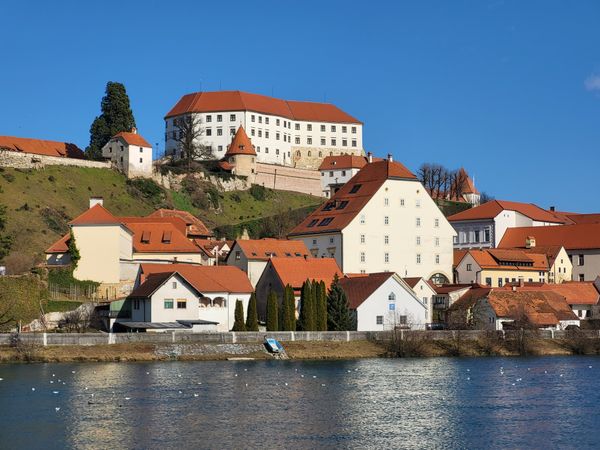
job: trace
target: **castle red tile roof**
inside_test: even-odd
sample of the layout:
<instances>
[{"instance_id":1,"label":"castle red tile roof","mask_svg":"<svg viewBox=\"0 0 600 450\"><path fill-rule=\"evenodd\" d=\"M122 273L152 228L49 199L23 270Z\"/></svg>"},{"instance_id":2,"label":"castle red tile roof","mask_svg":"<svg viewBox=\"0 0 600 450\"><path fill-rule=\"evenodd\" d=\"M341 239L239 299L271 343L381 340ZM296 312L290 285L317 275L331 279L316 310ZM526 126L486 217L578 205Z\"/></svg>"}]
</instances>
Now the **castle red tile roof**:
<instances>
[{"instance_id":1,"label":"castle red tile roof","mask_svg":"<svg viewBox=\"0 0 600 450\"><path fill-rule=\"evenodd\" d=\"M148 276L153 274L177 272L201 293L252 293L254 290L246 274L239 268L232 266L205 266L178 263L174 264L140 264L140 283L145 282Z\"/></svg>"},{"instance_id":2,"label":"castle red tile roof","mask_svg":"<svg viewBox=\"0 0 600 450\"><path fill-rule=\"evenodd\" d=\"M500 248L522 248L526 246L526 241L528 237L535 237L536 245L545 246L562 246L567 250L592 249L600 249L600 223L592 223L588 224L583 224L537 227L520 227L507 229L503 237L498 246Z\"/></svg>"},{"instance_id":3,"label":"castle red tile roof","mask_svg":"<svg viewBox=\"0 0 600 450\"><path fill-rule=\"evenodd\" d=\"M289 285L296 290L300 289L303 283L307 280L323 281L328 289L336 274L341 278L342 272L339 268L334 258L315 258L293 257L289 258L283 257L273 257L269 261L281 282L282 286Z\"/></svg>"},{"instance_id":4,"label":"castle red tile roof","mask_svg":"<svg viewBox=\"0 0 600 450\"><path fill-rule=\"evenodd\" d=\"M101 204L97 204L92 207L88 209L70 222L68 223L71 225L101 225L114 224L116 225L121 224L121 221L101 205Z\"/></svg>"},{"instance_id":5,"label":"castle red tile roof","mask_svg":"<svg viewBox=\"0 0 600 450\"><path fill-rule=\"evenodd\" d=\"M365 301L382 285L391 277L394 276L394 272L383 272L379 273L363 274L360 276L348 277L340 278L339 283L346 294L350 309L356 309Z\"/></svg>"},{"instance_id":6,"label":"castle red tile roof","mask_svg":"<svg viewBox=\"0 0 600 450\"><path fill-rule=\"evenodd\" d=\"M159 209L146 216L150 218L159 217L178 217L183 220L184 220L188 228L187 234L191 237L208 237L213 236L213 232L207 228L205 224L198 218L186 211L166 209Z\"/></svg>"},{"instance_id":7,"label":"castle red tile roof","mask_svg":"<svg viewBox=\"0 0 600 450\"><path fill-rule=\"evenodd\" d=\"M257 240L249 239L240 239L235 241L231 249L230 256L233 252L233 250L237 244L248 260L267 260L273 257L310 257L310 254L303 241L266 238Z\"/></svg>"},{"instance_id":8,"label":"castle red tile roof","mask_svg":"<svg viewBox=\"0 0 600 450\"><path fill-rule=\"evenodd\" d=\"M45 252L47 254L51 254L56 253L60 254L68 252L68 243L70 239L70 233L67 233L58 240L51 245Z\"/></svg>"},{"instance_id":9,"label":"castle red tile roof","mask_svg":"<svg viewBox=\"0 0 600 450\"><path fill-rule=\"evenodd\" d=\"M180 229L171 223L167 222L159 223L131 222L127 222L126 225L134 234L132 239L133 249L134 253L200 253L200 249L183 234Z\"/></svg>"},{"instance_id":10,"label":"castle red tile roof","mask_svg":"<svg viewBox=\"0 0 600 450\"><path fill-rule=\"evenodd\" d=\"M82 159L84 158L84 152L74 144L71 143L36 139L7 136L0 136L0 149L11 151L49 156Z\"/></svg>"},{"instance_id":11,"label":"castle red tile roof","mask_svg":"<svg viewBox=\"0 0 600 450\"><path fill-rule=\"evenodd\" d=\"M368 164L339 189L337 193L323 204L290 232L289 236L335 232L344 229L363 209L372 197L388 179L397 179L418 181L416 176L400 163L387 160L383 160Z\"/></svg>"},{"instance_id":12,"label":"castle red tile roof","mask_svg":"<svg viewBox=\"0 0 600 450\"><path fill-rule=\"evenodd\" d=\"M256 156L256 151L255 153L254 147L246 133L242 125L240 125L230 145L228 146L227 151L224 156L224 158L235 155L249 155Z\"/></svg>"},{"instance_id":13,"label":"castle red tile roof","mask_svg":"<svg viewBox=\"0 0 600 450\"><path fill-rule=\"evenodd\" d=\"M152 146L140 135L136 133L132 132L120 132L111 138L116 139L120 138L124 141L129 145L131 145L143 147L147 147L151 148Z\"/></svg>"},{"instance_id":14,"label":"castle red tile roof","mask_svg":"<svg viewBox=\"0 0 600 450\"><path fill-rule=\"evenodd\" d=\"M358 169L362 169L368 162L368 157L364 156L350 155L337 155L333 156L326 156L323 160L318 170L322 171L325 170L350 169L354 168ZM372 158L372 161L381 161L381 158Z\"/></svg>"},{"instance_id":15,"label":"castle red tile roof","mask_svg":"<svg viewBox=\"0 0 600 450\"><path fill-rule=\"evenodd\" d=\"M493 219L504 210L515 211L533 220L542 222L557 223L564 223L564 220L556 216L549 211L543 209L533 204L522 203L509 201L493 200L476 207L471 208L448 217L448 221L455 222L473 220L478 220Z\"/></svg>"},{"instance_id":16,"label":"castle red tile roof","mask_svg":"<svg viewBox=\"0 0 600 450\"><path fill-rule=\"evenodd\" d=\"M251 111L301 121L352 123L362 123L332 104L326 103L295 101L288 101L262 95L236 91L217 91L215 92L198 92L184 95L166 115L164 119L192 112L197 113L234 111Z\"/></svg>"}]
</instances>

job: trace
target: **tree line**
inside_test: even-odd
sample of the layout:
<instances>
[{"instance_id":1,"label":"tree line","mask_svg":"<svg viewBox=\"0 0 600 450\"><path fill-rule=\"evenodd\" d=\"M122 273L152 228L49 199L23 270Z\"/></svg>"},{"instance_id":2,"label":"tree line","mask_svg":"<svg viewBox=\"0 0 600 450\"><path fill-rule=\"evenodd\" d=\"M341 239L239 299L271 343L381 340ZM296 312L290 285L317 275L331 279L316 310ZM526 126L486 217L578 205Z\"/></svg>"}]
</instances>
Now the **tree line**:
<instances>
[{"instance_id":1,"label":"tree line","mask_svg":"<svg viewBox=\"0 0 600 450\"><path fill-rule=\"evenodd\" d=\"M355 320L350 310L347 295L341 287L337 275L327 291L324 281L308 280L303 283L300 298L300 307L298 317L296 317L296 302L293 288L288 284L285 288L280 302L277 293L273 291L268 293L266 305L266 331L346 331L355 329ZM242 300L236 302L233 331L258 331L258 324L256 300L256 296L253 292L248 303L246 319L245 321Z\"/></svg>"}]
</instances>

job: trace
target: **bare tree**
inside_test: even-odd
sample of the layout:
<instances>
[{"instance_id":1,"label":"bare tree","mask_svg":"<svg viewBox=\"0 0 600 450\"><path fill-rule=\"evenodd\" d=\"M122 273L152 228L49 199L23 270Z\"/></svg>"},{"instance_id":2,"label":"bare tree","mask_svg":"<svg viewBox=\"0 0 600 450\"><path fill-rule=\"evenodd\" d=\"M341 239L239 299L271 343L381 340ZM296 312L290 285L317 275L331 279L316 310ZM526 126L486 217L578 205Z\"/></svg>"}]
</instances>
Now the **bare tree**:
<instances>
[{"instance_id":1,"label":"bare tree","mask_svg":"<svg viewBox=\"0 0 600 450\"><path fill-rule=\"evenodd\" d=\"M460 199L464 192L464 188L467 182L467 177L466 173L462 170L457 170L450 172L449 177L450 178L449 187L447 193L450 200L456 199Z\"/></svg>"},{"instance_id":2,"label":"bare tree","mask_svg":"<svg viewBox=\"0 0 600 450\"><path fill-rule=\"evenodd\" d=\"M177 141L181 157L186 159L188 164L189 171L194 160L210 160L215 158L213 152L212 147L200 144L199 141L205 132L202 126L202 121L199 115L189 114L173 120L176 128L175 140Z\"/></svg>"}]
</instances>

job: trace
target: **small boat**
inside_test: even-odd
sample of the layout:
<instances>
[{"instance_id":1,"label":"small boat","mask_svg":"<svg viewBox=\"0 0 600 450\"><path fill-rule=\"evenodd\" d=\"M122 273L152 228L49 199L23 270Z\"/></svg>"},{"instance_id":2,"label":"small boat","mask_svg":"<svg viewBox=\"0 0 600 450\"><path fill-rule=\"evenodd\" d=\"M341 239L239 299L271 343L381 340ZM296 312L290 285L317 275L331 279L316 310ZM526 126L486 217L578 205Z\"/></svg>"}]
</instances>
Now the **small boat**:
<instances>
[{"instance_id":1,"label":"small boat","mask_svg":"<svg viewBox=\"0 0 600 450\"><path fill-rule=\"evenodd\" d=\"M265 338L264 344L267 350L271 353L280 353L284 351L283 347L280 342L275 339L271 338Z\"/></svg>"}]
</instances>

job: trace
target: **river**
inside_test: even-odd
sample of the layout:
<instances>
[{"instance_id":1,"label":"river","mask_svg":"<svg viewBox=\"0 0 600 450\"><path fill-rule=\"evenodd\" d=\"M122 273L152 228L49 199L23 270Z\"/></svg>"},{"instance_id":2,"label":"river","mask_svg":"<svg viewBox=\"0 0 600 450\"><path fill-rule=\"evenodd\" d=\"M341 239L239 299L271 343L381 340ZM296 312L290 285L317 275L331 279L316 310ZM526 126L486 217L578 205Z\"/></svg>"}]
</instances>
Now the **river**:
<instances>
[{"instance_id":1,"label":"river","mask_svg":"<svg viewBox=\"0 0 600 450\"><path fill-rule=\"evenodd\" d=\"M597 448L600 444L600 358L572 357L511 358L439 358L330 361L262 361L50 364L0 364L1 448L162 448L385 448Z\"/></svg>"}]
</instances>

